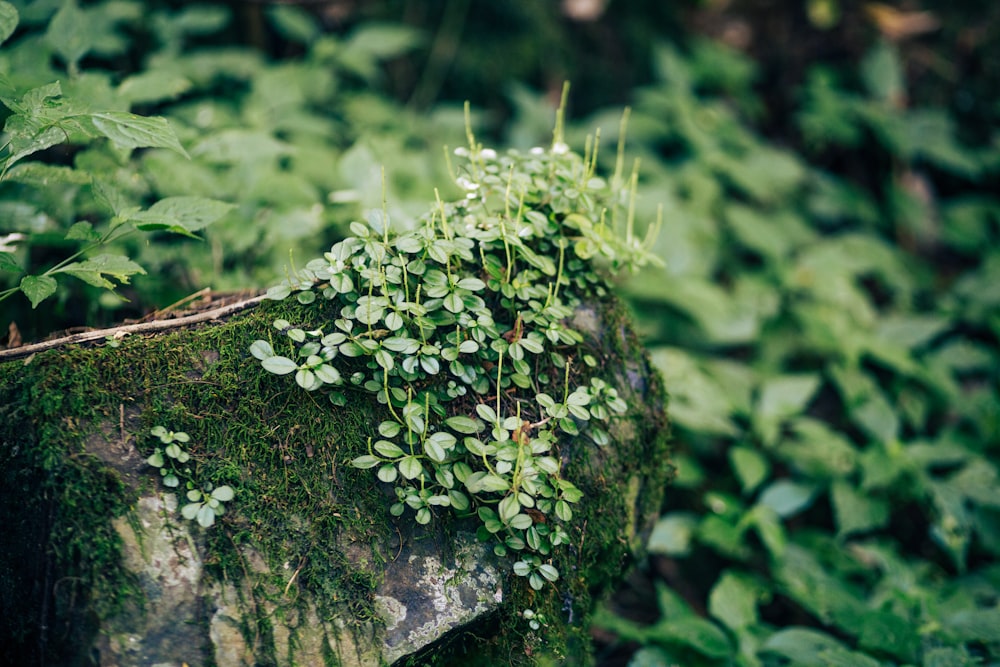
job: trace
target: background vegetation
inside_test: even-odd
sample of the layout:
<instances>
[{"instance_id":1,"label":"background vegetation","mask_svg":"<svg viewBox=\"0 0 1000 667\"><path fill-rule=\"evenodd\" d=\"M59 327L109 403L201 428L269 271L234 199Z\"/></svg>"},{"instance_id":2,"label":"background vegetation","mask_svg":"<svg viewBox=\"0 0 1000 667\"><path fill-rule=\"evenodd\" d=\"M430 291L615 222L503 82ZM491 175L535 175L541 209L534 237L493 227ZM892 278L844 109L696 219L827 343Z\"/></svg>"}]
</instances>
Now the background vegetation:
<instances>
[{"instance_id":1,"label":"background vegetation","mask_svg":"<svg viewBox=\"0 0 1000 667\"><path fill-rule=\"evenodd\" d=\"M995 91L1000 89L1000 9L970 0L886 5L837 0L697 2L519 3L382 1L287 4L37 0L0 5L0 98L7 110L0 201L0 287L43 298L36 307L19 292L0 302L9 338L37 339L56 329L139 316L207 286L221 290L265 287L282 279L290 257L310 258L346 233L348 222L381 205L383 165L391 218L403 226L451 184L441 146L465 143L460 103L471 99L477 132L519 149L550 141L557 93L564 79L573 80L571 145L600 126L603 160L612 164L622 106L630 104L629 153L641 159L639 217L650 221L664 204L664 225L656 250L666 264L622 285L670 391L678 473L638 574L598 616L593 629L599 662L608 665L1000 665L1000 353L1000 139ZM150 127L123 112L166 118Z\"/></svg>"}]
</instances>

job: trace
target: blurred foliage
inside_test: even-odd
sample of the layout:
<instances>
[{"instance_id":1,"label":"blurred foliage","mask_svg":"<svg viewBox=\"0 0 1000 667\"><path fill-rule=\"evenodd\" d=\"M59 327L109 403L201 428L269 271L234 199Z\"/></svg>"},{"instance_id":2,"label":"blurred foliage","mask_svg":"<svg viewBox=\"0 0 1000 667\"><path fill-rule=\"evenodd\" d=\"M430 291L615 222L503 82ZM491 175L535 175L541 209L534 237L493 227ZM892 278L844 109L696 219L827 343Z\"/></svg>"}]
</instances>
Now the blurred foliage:
<instances>
[{"instance_id":1,"label":"blurred foliage","mask_svg":"<svg viewBox=\"0 0 1000 667\"><path fill-rule=\"evenodd\" d=\"M139 308L161 306L199 288L261 287L282 276L291 248L307 257L339 238L347 222L381 203L384 188L393 221L405 226L449 180L441 146L464 141L456 103L471 98L477 123L519 149L550 141L554 111L553 89L570 77L577 119L566 135L575 147L600 126L601 159L613 164L622 104L630 103L629 152L641 160L637 218L653 219L660 203L666 212L656 251L667 268L646 271L622 286L671 393L678 475L651 539L642 577L656 584L610 603L597 619L598 655L608 665L1000 665L1000 199L1000 108L993 93L1000 85L1000 8L970 0L889 6L848 0L803 0L778 13L768 1L598 3L598 20L570 20L565 3L333 2L298 5L147 3L113 0L81 6L74 39L58 39L57 0L18 4L22 23L0 51L0 71L20 93L60 79L64 93L92 111L127 110L166 117L191 159L161 147L123 153L110 142L48 149L35 161L114 179L130 202L147 207L162 197L195 195L231 202L235 209L202 231L205 242L161 236L121 248L149 271L123 291ZM91 187L63 173L63 179L0 182L1 234L24 233L9 255L31 272L78 246L64 236L76 221L102 222ZM27 300L2 315L34 336L61 325L103 322L127 312L120 303L67 283L56 295L62 306L33 320Z\"/></svg>"}]
</instances>

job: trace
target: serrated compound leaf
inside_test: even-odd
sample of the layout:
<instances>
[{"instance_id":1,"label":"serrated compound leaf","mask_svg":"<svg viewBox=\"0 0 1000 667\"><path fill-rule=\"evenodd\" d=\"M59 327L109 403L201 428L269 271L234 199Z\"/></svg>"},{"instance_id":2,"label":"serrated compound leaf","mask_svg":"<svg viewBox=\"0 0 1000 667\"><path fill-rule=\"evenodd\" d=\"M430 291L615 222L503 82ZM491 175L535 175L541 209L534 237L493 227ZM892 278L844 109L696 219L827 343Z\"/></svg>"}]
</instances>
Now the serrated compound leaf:
<instances>
[{"instance_id":1,"label":"serrated compound leaf","mask_svg":"<svg viewBox=\"0 0 1000 667\"><path fill-rule=\"evenodd\" d=\"M298 365L295 361L283 356L272 356L262 361L262 365L265 370L278 375L284 375L292 373L298 370Z\"/></svg>"},{"instance_id":2,"label":"serrated compound leaf","mask_svg":"<svg viewBox=\"0 0 1000 667\"><path fill-rule=\"evenodd\" d=\"M57 288L57 283L55 279L50 276L41 275L43 276L24 276L20 282L20 289L31 302L32 308L36 308L42 301L54 294Z\"/></svg>"},{"instance_id":3,"label":"serrated compound leaf","mask_svg":"<svg viewBox=\"0 0 1000 667\"><path fill-rule=\"evenodd\" d=\"M117 286L106 277L112 277L120 283L127 284L132 275L147 273L143 268L125 256L101 254L81 262L74 262L60 269L59 272L68 274L94 286L109 289L113 289Z\"/></svg>"},{"instance_id":4,"label":"serrated compound leaf","mask_svg":"<svg viewBox=\"0 0 1000 667\"><path fill-rule=\"evenodd\" d=\"M141 231L153 231L162 230L185 234L189 234L202 229L215 222L231 211L236 205L210 198L193 196L176 196L162 199L153 204L148 210L138 212L130 216L130 221Z\"/></svg>"},{"instance_id":5,"label":"serrated compound leaf","mask_svg":"<svg viewBox=\"0 0 1000 667\"><path fill-rule=\"evenodd\" d=\"M147 147L160 147L172 150L184 156L189 157L167 120L161 116L146 117L126 112L108 111L91 114L91 119L95 128L121 149L129 149Z\"/></svg>"}]
</instances>

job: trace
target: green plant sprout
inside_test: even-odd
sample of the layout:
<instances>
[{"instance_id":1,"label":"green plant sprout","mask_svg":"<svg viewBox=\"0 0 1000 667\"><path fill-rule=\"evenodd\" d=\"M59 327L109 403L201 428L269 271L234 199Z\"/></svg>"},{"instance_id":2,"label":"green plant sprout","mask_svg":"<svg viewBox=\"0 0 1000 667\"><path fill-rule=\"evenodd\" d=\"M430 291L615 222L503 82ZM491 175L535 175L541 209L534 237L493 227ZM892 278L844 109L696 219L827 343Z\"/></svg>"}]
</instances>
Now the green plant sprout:
<instances>
[{"instance_id":1,"label":"green plant sprout","mask_svg":"<svg viewBox=\"0 0 1000 667\"><path fill-rule=\"evenodd\" d=\"M375 470L378 479L395 487L394 516L412 510L418 523L427 525L443 507L480 520L479 538L492 543L498 556L515 555L514 571L537 590L560 576L549 560L552 550L570 540L565 528L582 493L563 473L559 451L568 438L586 433L598 446L610 443L608 431L593 422L607 422L627 408L614 389L597 378L581 385L582 371L597 364L591 354L578 364L582 336L568 324L574 309L584 301L606 295L605 276L655 260L648 252L658 224L642 237L632 232L635 179L617 190L596 174L596 145L584 158L565 147L559 122L551 149L501 153L477 144L469 131L469 145L453 152L460 162L455 180L466 196L449 204L441 201L412 230L392 230L385 209L370 211L367 224L351 223L352 234L267 293L273 300L295 295L300 304L326 303L330 318L318 326L296 326L282 318L273 323L285 343L257 339L249 349L267 372L291 376L307 392L326 388L333 403L342 405L351 390L374 394L387 411L365 453L351 461L355 468ZM613 222L624 218L631 231L623 235ZM549 394L554 386L562 393L558 401Z\"/></svg>"},{"instance_id":2,"label":"green plant sprout","mask_svg":"<svg viewBox=\"0 0 1000 667\"><path fill-rule=\"evenodd\" d=\"M223 504L235 498L235 491L227 485L213 487L208 483L201 488L191 479L193 475L190 467L178 467L192 460L190 455L181 445L190 442L190 436L184 431L170 431L158 424L151 429L150 434L160 440L164 447L157 447L152 455L147 458L147 464L159 469L164 486L171 488L179 488L182 477L186 478L187 498L190 502L181 508L181 515L188 520L197 520L200 525L207 528L214 525L216 517L225 513Z\"/></svg>"}]
</instances>

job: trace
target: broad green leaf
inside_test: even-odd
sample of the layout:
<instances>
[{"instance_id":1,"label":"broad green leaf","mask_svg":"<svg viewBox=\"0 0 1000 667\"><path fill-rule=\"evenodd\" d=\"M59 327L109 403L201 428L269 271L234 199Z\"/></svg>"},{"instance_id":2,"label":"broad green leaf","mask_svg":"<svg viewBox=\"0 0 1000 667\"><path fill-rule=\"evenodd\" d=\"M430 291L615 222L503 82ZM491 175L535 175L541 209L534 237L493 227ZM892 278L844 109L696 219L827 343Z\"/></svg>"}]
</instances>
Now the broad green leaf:
<instances>
[{"instance_id":1,"label":"broad green leaf","mask_svg":"<svg viewBox=\"0 0 1000 667\"><path fill-rule=\"evenodd\" d=\"M393 443L385 440L378 440L374 445L374 449L382 456L391 459L398 458L404 456L404 451L399 447Z\"/></svg>"},{"instance_id":2,"label":"broad green leaf","mask_svg":"<svg viewBox=\"0 0 1000 667\"><path fill-rule=\"evenodd\" d=\"M13 33L17 26L19 21L19 16L16 8L10 2L0 2L0 44L7 40Z\"/></svg>"},{"instance_id":3,"label":"broad green leaf","mask_svg":"<svg viewBox=\"0 0 1000 667\"><path fill-rule=\"evenodd\" d=\"M956 612L947 616L943 619L943 624L947 632L955 639L962 642L970 641L981 642L1000 642L1000 609L991 608L989 609L969 609Z\"/></svg>"},{"instance_id":4,"label":"broad green leaf","mask_svg":"<svg viewBox=\"0 0 1000 667\"><path fill-rule=\"evenodd\" d=\"M36 308L39 303L56 292L57 284L55 279L49 276L44 275L40 276L29 275L22 278L20 282L20 289L32 303L32 308Z\"/></svg>"},{"instance_id":5,"label":"broad green leaf","mask_svg":"<svg viewBox=\"0 0 1000 667\"><path fill-rule=\"evenodd\" d=\"M276 5L268 7L267 16L281 35L291 41L307 45L312 43L321 33L313 15L300 7L292 5Z\"/></svg>"},{"instance_id":6,"label":"broad green leaf","mask_svg":"<svg viewBox=\"0 0 1000 667\"><path fill-rule=\"evenodd\" d=\"M0 271L20 272L21 268L14 258L12 253L5 251L0 251Z\"/></svg>"},{"instance_id":7,"label":"broad green leaf","mask_svg":"<svg viewBox=\"0 0 1000 667\"><path fill-rule=\"evenodd\" d=\"M381 462L377 457L369 455L365 455L354 458L351 462L351 465L356 468L363 469L368 469L380 464Z\"/></svg>"},{"instance_id":8,"label":"broad green leaf","mask_svg":"<svg viewBox=\"0 0 1000 667\"><path fill-rule=\"evenodd\" d=\"M884 500L874 497L869 493L861 493L847 482L838 480L834 482L831 488L831 499L838 530L838 536L843 537L856 532L862 532L883 527L888 523L890 516L888 503Z\"/></svg>"},{"instance_id":9,"label":"broad green leaf","mask_svg":"<svg viewBox=\"0 0 1000 667\"><path fill-rule=\"evenodd\" d=\"M67 232L64 238L67 240L95 241L100 240L100 234L93 229L93 225L88 222L75 222Z\"/></svg>"},{"instance_id":10,"label":"broad green leaf","mask_svg":"<svg viewBox=\"0 0 1000 667\"><path fill-rule=\"evenodd\" d=\"M480 432L485 426L477 420L462 415L458 415L449 418L444 421L445 425L458 433L467 434L474 434Z\"/></svg>"},{"instance_id":11,"label":"broad green leaf","mask_svg":"<svg viewBox=\"0 0 1000 667\"><path fill-rule=\"evenodd\" d=\"M911 619L904 614L896 613L889 611L874 611L864 615L864 623L859 639L859 646L873 652L882 652L890 654L904 662L911 663L915 661L921 644L919 630Z\"/></svg>"},{"instance_id":12,"label":"broad green leaf","mask_svg":"<svg viewBox=\"0 0 1000 667\"><path fill-rule=\"evenodd\" d=\"M826 633L806 628L793 627L776 632L762 645L762 651L769 653L776 653L786 658L793 664L799 667L881 667L881 663L866 655L848 650L843 644Z\"/></svg>"},{"instance_id":13,"label":"broad green leaf","mask_svg":"<svg viewBox=\"0 0 1000 667\"><path fill-rule=\"evenodd\" d=\"M670 643L678 643L689 647L702 654L711 658L722 658L728 656L732 651L732 646L727 636L719 627L707 620L692 615L673 618L668 618L661 621L650 629L650 637L659 641Z\"/></svg>"},{"instance_id":14,"label":"broad green leaf","mask_svg":"<svg viewBox=\"0 0 1000 667\"><path fill-rule=\"evenodd\" d=\"M265 370L278 375L284 375L292 373L298 370L299 366L295 361L283 356L272 356L262 360L262 365Z\"/></svg>"},{"instance_id":15,"label":"broad green leaf","mask_svg":"<svg viewBox=\"0 0 1000 667\"><path fill-rule=\"evenodd\" d=\"M75 70L78 62L85 54L93 48L93 40L98 37L90 32L86 15L78 6L76 0L66 0L50 22L46 34L46 39L51 47L66 61L71 71Z\"/></svg>"},{"instance_id":16,"label":"broad green leaf","mask_svg":"<svg viewBox=\"0 0 1000 667\"><path fill-rule=\"evenodd\" d=\"M260 340L256 340L250 347L250 351L253 356L262 361L268 358L275 356L275 353L272 346L268 341Z\"/></svg>"},{"instance_id":17,"label":"broad green leaf","mask_svg":"<svg viewBox=\"0 0 1000 667\"><path fill-rule=\"evenodd\" d=\"M799 483L785 479L781 479L774 482L764 489L758 501L760 505L770 508L782 518L787 518L796 514L811 505L815 497L817 489L814 485Z\"/></svg>"},{"instance_id":18,"label":"broad green leaf","mask_svg":"<svg viewBox=\"0 0 1000 667\"><path fill-rule=\"evenodd\" d=\"M137 274L146 274L145 270L133 261L123 256L102 254L81 262L74 262L62 268L57 272L71 275L91 285L107 289L113 289L117 286L105 276L112 277L120 283L127 284L131 276Z\"/></svg>"},{"instance_id":19,"label":"broad green leaf","mask_svg":"<svg viewBox=\"0 0 1000 667\"><path fill-rule=\"evenodd\" d=\"M713 587L709 596L709 612L732 630L739 630L758 622L757 606L758 598L758 587L747 576L731 571L726 571Z\"/></svg>"},{"instance_id":20,"label":"broad green leaf","mask_svg":"<svg viewBox=\"0 0 1000 667\"><path fill-rule=\"evenodd\" d=\"M166 230L187 234L200 230L221 218L234 208L234 204L202 197L182 196L164 198L152 205L148 210L135 213L128 217L137 229L144 231Z\"/></svg>"},{"instance_id":21,"label":"broad green leaf","mask_svg":"<svg viewBox=\"0 0 1000 667\"><path fill-rule=\"evenodd\" d=\"M149 70L126 77L119 85L116 90L119 96L131 105L156 103L175 99L189 90L194 85L188 78L176 72L168 70Z\"/></svg>"},{"instance_id":22,"label":"broad green leaf","mask_svg":"<svg viewBox=\"0 0 1000 667\"><path fill-rule=\"evenodd\" d=\"M739 480L743 493L748 494L753 492L768 476L770 467L766 457L751 447L737 446L729 449L729 456L734 472Z\"/></svg>"},{"instance_id":23,"label":"broad green leaf","mask_svg":"<svg viewBox=\"0 0 1000 667\"><path fill-rule=\"evenodd\" d=\"M648 542L647 548L650 553L674 556L683 556L689 553L691 544L693 540L698 521L694 514L682 512L673 512L661 517L654 526Z\"/></svg>"},{"instance_id":24,"label":"broad green leaf","mask_svg":"<svg viewBox=\"0 0 1000 667\"><path fill-rule=\"evenodd\" d=\"M805 374L801 375L780 375L769 378L762 383L756 409L753 414L755 424L766 444L773 444L777 438L779 425L784 421L802 412L812 399L820 384L820 377L815 374Z\"/></svg>"},{"instance_id":25,"label":"broad green leaf","mask_svg":"<svg viewBox=\"0 0 1000 667\"><path fill-rule=\"evenodd\" d=\"M903 72L898 52L894 45L886 41L880 41L866 56L862 63L862 75L869 93L877 99L884 102L893 103L900 101L905 94Z\"/></svg>"},{"instance_id":26,"label":"broad green leaf","mask_svg":"<svg viewBox=\"0 0 1000 667\"><path fill-rule=\"evenodd\" d=\"M423 472L423 468L418 459L414 456L407 456L398 463L400 473L407 479L415 479Z\"/></svg>"},{"instance_id":27,"label":"broad green leaf","mask_svg":"<svg viewBox=\"0 0 1000 667\"><path fill-rule=\"evenodd\" d=\"M234 498L235 494L234 490L228 485L224 485L215 488L210 496L222 502L226 502L231 500Z\"/></svg>"},{"instance_id":28,"label":"broad green leaf","mask_svg":"<svg viewBox=\"0 0 1000 667\"><path fill-rule=\"evenodd\" d=\"M144 147L160 147L172 150L188 158L188 152L183 148L168 121L162 117L145 117L125 112L108 111L91 114L91 119L95 127L118 147L125 150Z\"/></svg>"}]
</instances>

